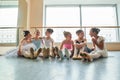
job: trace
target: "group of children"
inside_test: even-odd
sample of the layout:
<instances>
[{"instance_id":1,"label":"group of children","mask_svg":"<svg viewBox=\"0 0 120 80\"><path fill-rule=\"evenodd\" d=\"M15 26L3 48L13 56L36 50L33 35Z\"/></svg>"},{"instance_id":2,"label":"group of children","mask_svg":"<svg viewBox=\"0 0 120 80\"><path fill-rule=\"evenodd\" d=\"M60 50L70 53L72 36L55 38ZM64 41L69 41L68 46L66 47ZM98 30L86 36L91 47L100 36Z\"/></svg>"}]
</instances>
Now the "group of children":
<instances>
[{"instance_id":1,"label":"group of children","mask_svg":"<svg viewBox=\"0 0 120 80\"><path fill-rule=\"evenodd\" d=\"M40 56L40 57L47 58L51 57L52 58L56 58L56 57L62 60L65 56L68 59L72 58L74 60L81 60L81 59L85 61L93 61L93 59L96 59L102 57L107 57L108 55L107 56L107 51L105 47L104 40L105 39L101 36L98 36L98 34L100 31L100 29L96 28L91 28L90 32L91 40L92 38L93 48L91 49L90 50L87 46L87 40L84 36L84 34L83 30L78 30L77 29L76 34L78 37L74 42L72 39L72 34L70 32L64 31L64 33L63 33L65 38L66 39L62 41L60 47L54 46L54 41L51 37L52 33L54 32L53 29L47 29L45 33L45 37L40 37L40 32L39 30L35 30L34 34L36 35L33 38L30 32L28 30L24 31L24 39L22 39L21 43L20 41L18 52L17 51L18 56L22 56L26 58L35 59Z\"/></svg>"}]
</instances>

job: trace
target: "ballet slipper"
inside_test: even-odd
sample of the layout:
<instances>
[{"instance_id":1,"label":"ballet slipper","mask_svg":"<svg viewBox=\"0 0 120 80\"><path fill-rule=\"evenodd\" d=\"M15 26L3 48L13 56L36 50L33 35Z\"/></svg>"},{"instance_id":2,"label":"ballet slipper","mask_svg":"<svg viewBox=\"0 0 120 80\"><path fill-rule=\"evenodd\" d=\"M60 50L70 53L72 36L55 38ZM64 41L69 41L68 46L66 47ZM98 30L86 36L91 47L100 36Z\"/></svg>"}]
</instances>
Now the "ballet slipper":
<instances>
[{"instance_id":1,"label":"ballet slipper","mask_svg":"<svg viewBox=\"0 0 120 80\"><path fill-rule=\"evenodd\" d=\"M75 54L72 58L73 60L77 60L78 56L76 55Z\"/></svg>"},{"instance_id":2,"label":"ballet slipper","mask_svg":"<svg viewBox=\"0 0 120 80\"><path fill-rule=\"evenodd\" d=\"M70 57L69 52L65 47L65 54L68 60Z\"/></svg>"},{"instance_id":3,"label":"ballet slipper","mask_svg":"<svg viewBox=\"0 0 120 80\"><path fill-rule=\"evenodd\" d=\"M53 46L50 50L50 57L55 58L55 48Z\"/></svg>"},{"instance_id":4,"label":"ballet slipper","mask_svg":"<svg viewBox=\"0 0 120 80\"><path fill-rule=\"evenodd\" d=\"M58 57L56 58L60 58L60 57L58 53L59 51L58 47L55 47L55 53L54 51L55 55L56 56Z\"/></svg>"}]
</instances>

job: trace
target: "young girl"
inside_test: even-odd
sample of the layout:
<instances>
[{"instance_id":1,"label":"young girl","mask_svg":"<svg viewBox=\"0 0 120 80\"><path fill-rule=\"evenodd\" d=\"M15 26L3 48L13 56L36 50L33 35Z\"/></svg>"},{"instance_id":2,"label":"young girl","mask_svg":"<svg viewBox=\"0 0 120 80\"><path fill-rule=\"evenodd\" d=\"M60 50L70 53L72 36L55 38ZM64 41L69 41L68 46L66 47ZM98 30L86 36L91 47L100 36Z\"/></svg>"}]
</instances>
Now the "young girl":
<instances>
[{"instance_id":1,"label":"young girl","mask_svg":"<svg viewBox=\"0 0 120 80\"><path fill-rule=\"evenodd\" d=\"M71 41L72 36L70 32L68 32L64 31L64 36L66 39L62 41L60 48L61 49L59 50L64 51L65 54L68 59L71 57L72 57L73 50L74 48L74 43L72 39ZM60 55L63 53L61 52L60 52L59 56Z\"/></svg>"},{"instance_id":2,"label":"young girl","mask_svg":"<svg viewBox=\"0 0 120 80\"><path fill-rule=\"evenodd\" d=\"M43 55L44 53L45 57L50 57L48 56L55 58L57 56L58 58L58 48L56 47L54 47L54 41L51 36L54 31L52 30L54 29L47 29L45 33L45 35L47 36L43 37L44 46L43 51Z\"/></svg>"},{"instance_id":3,"label":"young girl","mask_svg":"<svg viewBox=\"0 0 120 80\"><path fill-rule=\"evenodd\" d=\"M22 56L26 58L31 58L32 59L37 58L37 57L41 51L41 49L38 50L37 53L34 53L34 49L36 49L36 46L32 43L31 39L31 35L29 31L27 30L25 31L24 32L24 40L23 38L19 45L18 54L18 56Z\"/></svg>"},{"instance_id":4,"label":"young girl","mask_svg":"<svg viewBox=\"0 0 120 80\"><path fill-rule=\"evenodd\" d=\"M40 32L37 28L34 33L35 35L36 36L32 38L32 43L35 44L36 48L37 51L38 49L43 47L43 41L41 37L40 36Z\"/></svg>"},{"instance_id":5,"label":"young girl","mask_svg":"<svg viewBox=\"0 0 120 80\"><path fill-rule=\"evenodd\" d=\"M53 47L54 43L54 41L51 36L54 31L52 30L54 29L47 29L45 33L45 37L43 37L44 42L44 46L47 48Z\"/></svg>"},{"instance_id":6,"label":"young girl","mask_svg":"<svg viewBox=\"0 0 120 80\"><path fill-rule=\"evenodd\" d=\"M84 34L83 30L77 30L76 33L78 37L78 39L76 39L74 43L75 43L74 46L75 46L73 59L82 59L82 56L81 58L80 53L84 52L85 50L86 44L87 46L87 41L85 37L84 39Z\"/></svg>"},{"instance_id":7,"label":"young girl","mask_svg":"<svg viewBox=\"0 0 120 80\"><path fill-rule=\"evenodd\" d=\"M80 55L84 57L83 58L88 60L89 61L93 61L93 59L97 59L101 57L108 57L107 50L105 47L105 42L104 44L105 40L102 36L98 36L98 34L100 31L100 29L96 28L91 28L90 33L91 38L92 36L93 47L94 45L94 51L91 52L91 54L84 53Z\"/></svg>"}]
</instances>

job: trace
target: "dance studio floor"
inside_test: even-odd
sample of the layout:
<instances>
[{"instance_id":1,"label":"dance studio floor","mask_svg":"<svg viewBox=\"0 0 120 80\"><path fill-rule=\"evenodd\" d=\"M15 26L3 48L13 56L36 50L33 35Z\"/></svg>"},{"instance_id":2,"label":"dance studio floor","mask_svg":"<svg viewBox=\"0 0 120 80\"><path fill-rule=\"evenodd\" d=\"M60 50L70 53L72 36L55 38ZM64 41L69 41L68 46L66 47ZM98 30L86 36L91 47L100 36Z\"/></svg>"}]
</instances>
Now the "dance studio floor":
<instances>
[{"instance_id":1,"label":"dance studio floor","mask_svg":"<svg viewBox=\"0 0 120 80\"><path fill-rule=\"evenodd\" d=\"M21 58L19 58L15 56L0 56L0 80L120 80L120 51L116 51L112 52L109 52L109 57L107 58L97 60L91 63L86 63L79 60L67 60L65 59L62 61L51 59L43 60L40 58L39 58L36 60L32 60Z\"/></svg>"}]
</instances>

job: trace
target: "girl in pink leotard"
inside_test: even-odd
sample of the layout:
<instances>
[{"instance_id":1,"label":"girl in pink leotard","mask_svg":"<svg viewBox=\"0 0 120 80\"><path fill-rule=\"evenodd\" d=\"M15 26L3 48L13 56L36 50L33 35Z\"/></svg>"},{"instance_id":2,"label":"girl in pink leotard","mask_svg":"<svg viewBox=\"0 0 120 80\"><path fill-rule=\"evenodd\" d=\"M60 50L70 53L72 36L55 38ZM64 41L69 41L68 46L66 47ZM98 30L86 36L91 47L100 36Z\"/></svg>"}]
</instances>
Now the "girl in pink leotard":
<instances>
[{"instance_id":1,"label":"girl in pink leotard","mask_svg":"<svg viewBox=\"0 0 120 80\"><path fill-rule=\"evenodd\" d=\"M65 52L66 57L69 58L73 56L74 43L72 39L71 41L72 36L70 32L68 32L64 31L64 34L65 40L63 40L61 44L60 49L64 54Z\"/></svg>"}]
</instances>

